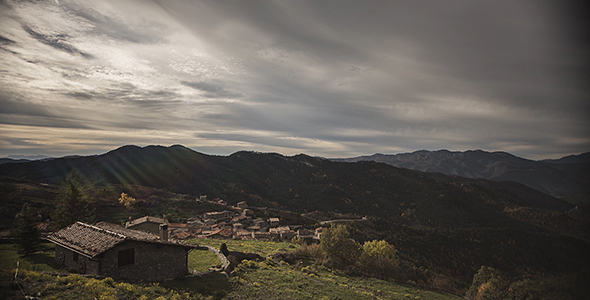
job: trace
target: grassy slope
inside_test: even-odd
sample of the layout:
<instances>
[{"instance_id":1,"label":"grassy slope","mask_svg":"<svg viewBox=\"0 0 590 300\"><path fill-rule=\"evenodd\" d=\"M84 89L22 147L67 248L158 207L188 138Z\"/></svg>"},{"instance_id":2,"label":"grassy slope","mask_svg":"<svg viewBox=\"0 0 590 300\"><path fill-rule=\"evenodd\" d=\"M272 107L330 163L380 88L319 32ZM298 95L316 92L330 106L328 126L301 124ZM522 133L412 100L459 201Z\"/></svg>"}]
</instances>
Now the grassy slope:
<instances>
[{"instance_id":1,"label":"grassy slope","mask_svg":"<svg viewBox=\"0 0 590 300\"><path fill-rule=\"evenodd\" d=\"M260 262L244 261L237 270L238 275L236 279L239 285L230 295L237 299L461 299L460 297L448 294L421 289L414 286L399 284L371 278L354 277L323 268L316 269L305 266L289 265L285 263L277 263L270 260Z\"/></svg>"},{"instance_id":2,"label":"grassy slope","mask_svg":"<svg viewBox=\"0 0 590 300\"><path fill-rule=\"evenodd\" d=\"M230 299L462 299L453 295L425 290L412 286L394 283L376 279L348 276L340 272L321 267L316 267L303 264L291 265L284 262L276 262L267 258L266 261L259 262L245 261L237 268L236 277L232 279L233 286L228 295ZM221 240L192 240L193 243L218 247L225 242L230 251L254 252L267 257L276 252L293 249L293 244L280 242Z\"/></svg>"},{"instance_id":3,"label":"grassy slope","mask_svg":"<svg viewBox=\"0 0 590 300\"><path fill-rule=\"evenodd\" d=\"M276 262L269 259L259 262L245 261L237 268L237 276L231 279L218 273L200 277L187 278L156 284L118 282L107 278L101 280L85 278L74 274L64 277L57 277L41 274L33 271L65 271L54 269L52 252L43 252L27 258L18 255L14 250L14 245L4 244L0 246L0 290L6 299L18 299L19 291L12 285L16 261L20 260L19 283L28 295L40 293L44 299L117 299L122 297L126 299L176 299L263 299L453 299L462 299L456 296L425 290L416 287L369 278L353 277L326 268L300 265L292 265L282 262ZM257 241L211 240L192 240L193 243L218 247L222 243L226 243L231 251L255 252L265 256L292 248L291 244ZM219 264L219 260L209 251L192 251L189 255L189 267L203 271L211 265Z\"/></svg>"}]
</instances>

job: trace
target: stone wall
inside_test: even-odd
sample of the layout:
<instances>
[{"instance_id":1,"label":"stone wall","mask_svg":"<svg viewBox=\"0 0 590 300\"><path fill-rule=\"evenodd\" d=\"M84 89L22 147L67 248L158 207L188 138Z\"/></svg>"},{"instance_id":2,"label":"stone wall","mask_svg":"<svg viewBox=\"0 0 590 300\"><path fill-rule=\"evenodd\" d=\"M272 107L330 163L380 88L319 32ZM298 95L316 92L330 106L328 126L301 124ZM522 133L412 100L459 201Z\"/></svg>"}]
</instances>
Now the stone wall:
<instances>
[{"instance_id":1,"label":"stone wall","mask_svg":"<svg viewBox=\"0 0 590 300\"><path fill-rule=\"evenodd\" d=\"M188 271L188 251L183 247L171 245L146 243L140 242L130 241L117 246L103 254L101 261L101 275L119 279L141 280L150 282L168 280L181 277L186 275ZM118 251L130 249L135 249L134 253L134 264L118 267Z\"/></svg>"},{"instance_id":2,"label":"stone wall","mask_svg":"<svg viewBox=\"0 0 590 300\"><path fill-rule=\"evenodd\" d=\"M82 255L76 253L59 245L55 245L55 258L56 264L65 266L70 269L82 274L95 275L100 275L100 262L96 260L92 260ZM75 261L75 256L77 256L77 261Z\"/></svg>"}]
</instances>

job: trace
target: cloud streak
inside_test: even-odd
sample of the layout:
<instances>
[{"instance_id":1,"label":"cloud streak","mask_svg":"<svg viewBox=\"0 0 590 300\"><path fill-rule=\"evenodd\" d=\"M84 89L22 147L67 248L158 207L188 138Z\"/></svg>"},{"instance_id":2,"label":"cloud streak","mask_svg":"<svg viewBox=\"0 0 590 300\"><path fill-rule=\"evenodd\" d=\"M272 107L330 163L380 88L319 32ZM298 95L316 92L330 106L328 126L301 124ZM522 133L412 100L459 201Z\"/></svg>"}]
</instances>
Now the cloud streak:
<instances>
[{"instance_id":1,"label":"cloud streak","mask_svg":"<svg viewBox=\"0 0 590 300\"><path fill-rule=\"evenodd\" d=\"M553 158L590 150L590 94L586 82L589 72L587 19L568 3L536 3L504 1L489 3L462 1L424 3L399 1L174 1L104 1L64 0L28 2L8 1L0 3L0 44L1 140L0 154L35 154L60 155L103 152L124 144L182 144L211 154L227 154L242 149L337 157L431 149L508 151L529 158Z\"/></svg>"}]
</instances>

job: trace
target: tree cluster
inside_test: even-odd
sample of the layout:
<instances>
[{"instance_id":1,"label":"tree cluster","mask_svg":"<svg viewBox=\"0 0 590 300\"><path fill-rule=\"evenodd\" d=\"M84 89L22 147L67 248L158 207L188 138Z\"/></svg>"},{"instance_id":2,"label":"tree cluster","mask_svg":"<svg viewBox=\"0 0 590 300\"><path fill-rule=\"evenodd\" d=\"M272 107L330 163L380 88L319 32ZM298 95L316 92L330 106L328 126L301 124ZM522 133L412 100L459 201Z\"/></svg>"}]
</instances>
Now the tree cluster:
<instances>
[{"instance_id":1,"label":"tree cluster","mask_svg":"<svg viewBox=\"0 0 590 300\"><path fill-rule=\"evenodd\" d=\"M466 298L470 300L497 300L504 299L508 300L533 299L589 299L588 289L583 290L576 287L590 280L588 272L583 272L558 278L552 277L534 278L536 277L522 278L514 281L510 281L510 277L500 271L488 266L482 266L474 276L472 284L466 294Z\"/></svg>"},{"instance_id":2,"label":"tree cluster","mask_svg":"<svg viewBox=\"0 0 590 300\"><path fill-rule=\"evenodd\" d=\"M362 245L351 238L347 225L334 225L329 228L325 228L321 236L319 244L303 245L296 251L284 254L280 258L290 263L307 257L315 259L316 263L343 270L351 274L354 274L385 279L394 278L399 272L399 261L395 247L382 240L369 241Z\"/></svg>"}]
</instances>

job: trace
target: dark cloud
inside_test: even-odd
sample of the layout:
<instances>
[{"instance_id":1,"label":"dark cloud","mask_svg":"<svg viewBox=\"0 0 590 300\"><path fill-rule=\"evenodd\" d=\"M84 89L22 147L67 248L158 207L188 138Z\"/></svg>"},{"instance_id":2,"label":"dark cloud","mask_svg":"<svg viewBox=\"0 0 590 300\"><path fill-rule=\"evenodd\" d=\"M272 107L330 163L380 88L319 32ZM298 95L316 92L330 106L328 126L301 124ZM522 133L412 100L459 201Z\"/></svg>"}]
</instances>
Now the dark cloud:
<instances>
[{"instance_id":1,"label":"dark cloud","mask_svg":"<svg viewBox=\"0 0 590 300\"><path fill-rule=\"evenodd\" d=\"M65 42L69 37L64 34L48 35L42 34L23 24L23 29L32 37L42 43L64 52L75 55L79 55L85 58L90 59L94 57L90 54L86 53L69 44Z\"/></svg>"},{"instance_id":2,"label":"dark cloud","mask_svg":"<svg viewBox=\"0 0 590 300\"><path fill-rule=\"evenodd\" d=\"M197 82L181 81L181 84L201 91L205 92L205 97L210 98L229 98L227 99L243 97L242 95L231 91L228 91L222 84L218 83L210 82L212 83L204 82Z\"/></svg>"},{"instance_id":3,"label":"dark cloud","mask_svg":"<svg viewBox=\"0 0 590 300\"><path fill-rule=\"evenodd\" d=\"M0 44L5 45L15 44L16 42L1 35L0 36Z\"/></svg>"}]
</instances>

